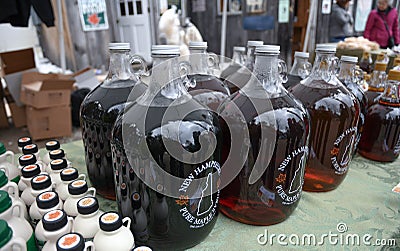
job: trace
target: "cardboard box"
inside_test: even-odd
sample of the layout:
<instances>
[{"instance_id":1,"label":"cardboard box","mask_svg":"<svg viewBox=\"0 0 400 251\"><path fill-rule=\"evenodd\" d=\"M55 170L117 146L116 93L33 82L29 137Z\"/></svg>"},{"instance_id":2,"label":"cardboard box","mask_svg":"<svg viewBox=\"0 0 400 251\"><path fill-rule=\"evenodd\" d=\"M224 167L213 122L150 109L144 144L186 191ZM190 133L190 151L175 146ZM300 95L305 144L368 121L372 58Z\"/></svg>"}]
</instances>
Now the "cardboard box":
<instances>
[{"instance_id":1,"label":"cardboard box","mask_svg":"<svg viewBox=\"0 0 400 251\"><path fill-rule=\"evenodd\" d=\"M75 73L73 76L76 82L77 83L75 83L78 88L78 89L87 88L91 90L95 88L100 83L97 78L95 74L94 69L93 69L89 67L86 68L81 70Z\"/></svg>"},{"instance_id":2,"label":"cardboard box","mask_svg":"<svg viewBox=\"0 0 400 251\"><path fill-rule=\"evenodd\" d=\"M6 112L4 102L2 97L0 100L0 128L8 128L9 126L8 120Z\"/></svg>"},{"instance_id":3,"label":"cardboard box","mask_svg":"<svg viewBox=\"0 0 400 251\"><path fill-rule=\"evenodd\" d=\"M71 75L53 74L43 74L35 72L25 72L22 76L21 87L20 100L25 104L33 107L38 109L59 106L66 106L70 105L70 98L72 87L75 81L76 80L71 79Z\"/></svg>"},{"instance_id":4,"label":"cardboard box","mask_svg":"<svg viewBox=\"0 0 400 251\"><path fill-rule=\"evenodd\" d=\"M4 72L6 75L34 68L37 66L35 66L34 53L33 48L30 48L26 49L0 53L1 61L3 62Z\"/></svg>"},{"instance_id":5,"label":"cardboard box","mask_svg":"<svg viewBox=\"0 0 400 251\"><path fill-rule=\"evenodd\" d=\"M26 113L28 129L33 140L54 138L67 136L71 136L72 132L71 113L71 108L68 106L59 106L50 108L38 109L27 105L26 109Z\"/></svg>"},{"instance_id":6,"label":"cardboard box","mask_svg":"<svg viewBox=\"0 0 400 251\"><path fill-rule=\"evenodd\" d=\"M11 113L13 123L15 127L19 128L27 125L26 110L25 106L20 107L15 104L17 103L8 103Z\"/></svg>"}]
</instances>

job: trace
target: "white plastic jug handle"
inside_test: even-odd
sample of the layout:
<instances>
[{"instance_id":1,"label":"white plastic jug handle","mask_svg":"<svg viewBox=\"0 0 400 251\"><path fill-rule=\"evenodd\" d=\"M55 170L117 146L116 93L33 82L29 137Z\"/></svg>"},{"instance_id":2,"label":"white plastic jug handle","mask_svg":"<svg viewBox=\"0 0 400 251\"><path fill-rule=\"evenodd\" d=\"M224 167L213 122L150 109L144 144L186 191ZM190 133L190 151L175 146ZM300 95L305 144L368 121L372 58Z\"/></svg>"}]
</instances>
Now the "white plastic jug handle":
<instances>
[{"instance_id":1,"label":"white plastic jug handle","mask_svg":"<svg viewBox=\"0 0 400 251\"><path fill-rule=\"evenodd\" d=\"M130 229L131 221L132 220L128 217L126 217L122 219L123 224L124 226L127 221L127 223L126 227L129 229Z\"/></svg>"},{"instance_id":2,"label":"white plastic jug handle","mask_svg":"<svg viewBox=\"0 0 400 251\"><path fill-rule=\"evenodd\" d=\"M15 200L13 203L12 210L12 212L14 212L14 208L18 208L19 213L18 217L22 219L24 219L25 216L24 215L23 207L25 207L25 205L20 201Z\"/></svg>"},{"instance_id":3,"label":"white plastic jug handle","mask_svg":"<svg viewBox=\"0 0 400 251\"><path fill-rule=\"evenodd\" d=\"M87 192L88 193L92 193L92 196L95 197L96 195L96 188L92 187L90 187Z\"/></svg>"},{"instance_id":4,"label":"white plastic jug handle","mask_svg":"<svg viewBox=\"0 0 400 251\"><path fill-rule=\"evenodd\" d=\"M45 172L46 170L47 165L43 162L40 160L39 160L35 163L38 164L41 168L41 172Z\"/></svg>"},{"instance_id":5,"label":"white plastic jug handle","mask_svg":"<svg viewBox=\"0 0 400 251\"><path fill-rule=\"evenodd\" d=\"M11 158L11 163L14 167L15 165L15 156L14 152L10 151L6 151L5 156L10 156Z\"/></svg>"},{"instance_id":6,"label":"white plastic jug handle","mask_svg":"<svg viewBox=\"0 0 400 251\"><path fill-rule=\"evenodd\" d=\"M19 199L19 191L18 187L16 183L12 182L9 181L5 186L4 190L8 192L15 200ZM10 191L11 189L11 193Z\"/></svg>"},{"instance_id":7,"label":"white plastic jug handle","mask_svg":"<svg viewBox=\"0 0 400 251\"><path fill-rule=\"evenodd\" d=\"M69 226L70 224L70 228L69 232L74 232L74 226L73 221L74 223L74 218L72 217L67 217L68 221Z\"/></svg>"},{"instance_id":8,"label":"white plastic jug handle","mask_svg":"<svg viewBox=\"0 0 400 251\"><path fill-rule=\"evenodd\" d=\"M5 175L6 173L7 179L9 177L9 173L8 168L7 169L4 165L0 165L0 170L4 171Z\"/></svg>"},{"instance_id":9,"label":"white plastic jug handle","mask_svg":"<svg viewBox=\"0 0 400 251\"><path fill-rule=\"evenodd\" d=\"M85 242L85 244L84 251L90 250L91 251L95 251L95 246L93 242L92 241L89 241Z\"/></svg>"},{"instance_id":10,"label":"white plastic jug handle","mask_svg":"<svg viewBox=\"0 0 400 251\"><path fill-rule=\"evenodd\" d=\"M82 173L81 175L80 173L77 179L78 180L86 180L86 175Z\"/></svg>"},{"instance_id":11,"label":"white plastic jug handle","mask_svg":"<svg viewBox=\"0 0 400 251\"><path fill-rule=\"evenodd\" d=\"M26 243L22 237L18 237L16 238L12 238L10 241L11 246L16 246L20 248L17 250L26 251L27 251L27 248ZM14 248L13 249L14 251Z\"/></svg>"}]
</instances>

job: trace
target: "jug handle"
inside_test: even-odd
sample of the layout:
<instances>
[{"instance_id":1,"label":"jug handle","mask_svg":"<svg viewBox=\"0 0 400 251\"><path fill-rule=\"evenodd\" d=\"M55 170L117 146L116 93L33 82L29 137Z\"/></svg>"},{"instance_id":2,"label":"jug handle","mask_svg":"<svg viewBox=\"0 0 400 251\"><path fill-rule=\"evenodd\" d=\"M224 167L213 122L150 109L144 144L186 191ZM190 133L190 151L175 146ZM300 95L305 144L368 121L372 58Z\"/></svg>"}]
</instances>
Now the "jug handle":
<instances>
[{"instance_id":1,"label":"jug handle","mask_svg":"<svg viewBox=\"0 0 400 251\"><path fill-rule=\"evenodd\" d=\"M89 250L94 251L95 249L94 243L92 241L89 241L85 242L85 244L84 251L85 251Z\"/></svg>"},{"instance_id":2,"label":"jug handle","mask_svg":"<svg viewBox=\"0 0 400 251\"><path fill-rule=\"evenodd\" d=\"M130 62L133 69L133 65L136 61L137 62L140 64L141 68L135 74L136 76L140 78L142 76L149 76L146 74L150 74L149 73L147 69L147 66L143 57L135 54L130 56Z\"/></svg>"},{"instance_id":3,"label":"jug handle","mask_svg":"<svg viewBox=\"0 0 400 251\"><path fill-rule=\"evenodd\" d=\"M19 201L15 200L14 203L14 205L12 209L14 212L14 208L18 208L19 213L18 217L20 218L24 218L24 214L23 207L26 205L23 205L21 201Z\"/></svg>"},{"instance_id":4,"label":"jug handle","mask_svg":"<svg viewBox=\"0 0 400 251\"><path fill-rule=\"evenodd\" d=\"M19 190L17 184L13 182L9 182L7 190L8 190L10 187L12 191L11 193L9 192L10 195L15 199L19 199Z\"/></svg>"},{"instance_id":5,"label":"jug handle","mask_svg":"<svg viewBox=\"0 0 400 251\"><path fill-rule=\"evenodd\" d=\"M6 173L7 179L9 177L9 173L7 168L3 165L0 165L0 170L4 171L5 175Z\"/></svg>"},{"instance_id":6,"label":"jug handle","mask_svg":"<svg viewBox=\"0 0 400 251\"><path fill-rule=\"evenodd\" d=\"M95 197L96 195L96 188L92 187L91 186L88 190L88 194L90 192L92 192L92 196Z\"/></svg>"},{"instance_id":7,"label":"jug handle","mask_svg":"<svg viewBox=\"0 0 400 251\"><path fill-rule=\"evenodd\" d=\"M122 219L123 224L124 226L126 222L127 223L126 226L129 230L130 229L131 221L132 220L128 217L126 217Z\"/></svg>"},{"instance_id":8,"label":"jug handle","mask_svg":"<svg viewBox=\"0 0 400 251\"><path fill-rule=\"evenodd\" d=\"M70 225L70 232L74 232L74 223L73 225L74 220L73 217L67 217L68 222Z\"/></svg>"},{"instance_id":9,"label":"jug handle","mask_svg":"<svg viewBox=\"0 0 400 251\"><path fill-rule=\"evenodd\" d=\"M11 158L11 163L14 167L15 165L15 154L11 151L6 151L5 156L10 156Z\"/></svg>"},{"instance_id":10,"label":"jug handle","mask_svg":"<svg viewBox=\"0 0 400 251\"><path fill-rule=\"evenodd\" d=\"M13 246L15 245L19 247L19 250L23 251L27 251L26 242L20 237L16 237L18 238L13 238L10 243L12 247Z\"/></svg>"},{"instance_id":11,"label":"jug handle","mask_svg":"<svg viewBox=\"0 0 400 251\"><path fill-rule=\"evenodd\" d=\"M78 180L86 180L86 175L82 173L81 175L80 173L77 179Z\"/></svg>"},{"instance_id":12,"label":"jug handle","mask_svg":"<svg viewBox=\"0 0 400 251\"><path fill-rule=\"evenodd\" d=\"M39 160L35 163L38 164L41 168L41 172L45 172L46 171L46 167L47 165L43 162L40 160Z\"/></svg>"}]
</instances>

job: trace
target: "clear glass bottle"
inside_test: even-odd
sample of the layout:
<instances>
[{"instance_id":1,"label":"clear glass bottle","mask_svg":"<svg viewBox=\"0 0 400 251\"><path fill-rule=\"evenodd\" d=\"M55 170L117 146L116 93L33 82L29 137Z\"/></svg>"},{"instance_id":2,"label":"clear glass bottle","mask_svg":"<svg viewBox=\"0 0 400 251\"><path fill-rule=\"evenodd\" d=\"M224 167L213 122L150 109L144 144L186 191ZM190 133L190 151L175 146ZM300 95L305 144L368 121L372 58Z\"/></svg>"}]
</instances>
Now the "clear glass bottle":
<instances>
[{"instance_id":1,"label":"clear glass bottle","mask_svg":"<svg viewBox=\"0 0 400 251\"><path fill-rule=\"evenodd\" d=\"M193 98L202 104L208 107L214 111L216 111L219 106L230 94L228 87L223 82L213 75L209 66L208 67L208 62L211 61L213 65L211 66L217 68L218 64L218 58L214 55L207 53L207 42L190 42L189 45L190 56L189 61L192 68L192 74L188 76L190 82L190 86L188 89L188 91Z\"/></svg>"},{"instance_id":2,"label":"clear glass bottle","mask_svg":"<svg viewBox=\"0 0 400 251\"><path fill-rule=\"evenodd\" d=\"M373 63L372 58L370 52L366 51L364 51L362 57L362 58L359 65L361 69L369 74L373 71Z\"/></svg>"},{"instance_id":3,"label":"clear glass bottle","mask_svg":"<svg viewBox=\"0 0 400 251\"><path fill-rule=\"evenodd\" d=\"M361 71L356 69L356 66L358 59L357 57L345 56L341 56L338 78L356 98L359 103L360 109L356 141L353 149L353 153L357 153L357 147L361 137L363 131L363 127L365 122L365 118L367 111L367 104L368 102L367 97L363 90L359 85L357 76L361 77L362 75Z\"/></svg>"},{"instance_id":4,"label":"clear glass bottle","mask_svg":"<svg viewBox=\"0 0 400 251\"><path fill-rule=\"evenodd\" d=\"M234 85L233 85L228 81L224 81L232 75L236 73L240 68L244 67L246 59L246 48L244 47L240 47L236 46L234 47L233 48L233 53L232 60L227 68L222 71L220 75L220 79L223 80L229 89L231 94L237 91L239 89Z\"/></svg>"},{"instance_id":5,"label":"clear glass bottle","mask_svg":"<svg viewBox=\"0 0 400 251\"><path fill-rule=\"evenodd\" d=\"M368 100L368 104L367 107L371 106L377 102L377 98L384 90L387 77L386 70L387 64L379 62L375 64L374 71L372 72L371 79L368 86L368 91L365 92Z\"/></svg>"},{"instance_id":6,"label":"clear glass bottle","mask_svg":"<svg viewBox=\"0 0 400 251\"><path fill-rule=\"evenodd\" d=\"M296 51L294 55L295 59L292 67L288 75L288 81L282 85L287 89L299 83L300 81L304 79L310 74L312 67L311 63L308 62L309 57L309 53Z\"/></svg>"},{"instance_id":7,"label":"clear glass bottle","mask_svg":"<svg viewBox=\"0 0 400 251\"><path fill-rule=\"evenodd\" d=\"M133 71L131 64L132 60L140 61L144 68L144 63L136 56L132 57L130 54L130 47L129 43L109 43L110 59L108 75L105 80L87 95L82 104L80 114L81 118L82 134L85 152L85 157L88 175L93 186L95 187L99 194L108 199L115 199L115 190L113 180L113 170L110 144L111 134L111 130L118 115L125 107L128 97L133 90L137 98L143 93L146 87L138 78Z\"/></svg>"},{"instance_id":8,"label":"clear glass bottle","mask_svg":"<svg viewBox=\"0 0 400 251\"><path fill-rule=\"evenodd\" d=\"M376 66L376 63L385 63L387 65L389 62L389 58L386 51L381 52L379 55L378 53L375 63Z\"/></svg>"},{"instance_id":9,"label":"clear glass bottle","mask_svg":"<svg viewBox=\"0 0 400 251\"><path fill-rule=\"evenodd\" d=\"M364 134L361 138L358 151L362 156L376 161L387 162L393 162L398 158L400 151L400 75L400 71L394 70L390 70L384 92L379 97L377 103L369 107L364 128Z\"/></svg>"},{"instance_id":10,"label":"clear glass bottle","mask_svg":"<svg viewBox=\"0 0 400 251\"><path fill-rule=\"evenodd\" d=\"M247 84L251 77L251 74L253 70L255 59L255 50L256 46L263 45L263 41L248 41L247 44L247 54L244 66L239 67L237 71L230 75L226 77L224 81L225 83L229 88L231 93L234 93L241 89Z\"/></svg>"},{"instance_id":11,"label":"clear glass bottle","mask_svg":"<svg viewBox=\"0 0 400 251\"><path fill-rule=\"evenodd\" d=\"M305 171L305 180L303 189L307 191L323 192L335 189L345 179L352 156L353 149L357 134L358 121L360 110L358 102L348 89L335 76L337 59L334 55L336 51L336 46L318 44L316 50L316 56L312 72L309 77L290 89L291 93L302 102L309 112L311 124L310 145L310 152Z\"/></svg>"},{"instance_id":12,"label":"clear glass bottle","mask_svg":"<svg viewBox=\"0 0 400 251\"><path fill-rule=\"evenodd\" d=\"M396 57L393 62L393 66L392 69L395 70L400 70L400 58L398 57Z\"/></svg>"},{"instance_id":13,"label":"clear glass bottle","mask_svg":"<svg viewBox=\"0 0 400 251\"><path fill-rule=\"evenodd\" d=\"M123 115L119 116L113 129L112 150L115 175L118 208L122 216L130 216L133 221L137 217L148 217L141 220L140 228L133 223L131 227L137 244L149 246L154 249L173 250L180 250L194 246L208 236L216 222L219 191L215 184L219 176L221 136L218 120L215 114L191 97L179 75L180 66L188 65L182 62L178 64L179 50L178 46L152 46L153 65L150 83L146 92L131 106L126 108ZM191 157L198 159L191 153L195 152L204 157L199 139L203 139L201 145L208 146L206 134L215 133L217 141L215 148L201 163L188 164L195 162ZM158 192L169 205L161 210L168 215L165 223L169 226L165 232L159 231L159 223L151 216L160 209ZM146 208L142 199L146 197L146 192L149 198ZM173 153L177 149L182 150L185 154ZM146 213L134 213L139 211L139 205ZM211 190L204 190L205 195L199 189L207 187ZM140 197L140 203L133 202ZM194 189L201 194L192 193ZM143 222L147 222L147 226L142 226ZM137 226L140 232L134 232ZM212 182L207 177L213 177ZM196 213L205 213L200 215Z\"/></svg>"},{"instance_id":14,"label":"clear glass bottle","mask_svg":"<svg viewBox=\"0 0 400 251\"><path fill-rule=\"evenodd\" d=\"M256 47L256 59L253 73L258 81L251 81L241 90L232 96L222 106L221 114L229 114L232 118L237 117L234 106L239 109L245 120L249 134L249 138L238 138L236 131L241 129L240 123L222 122L223 127L224 149L232 145L231 134L234 141L238 141L245 145L249 144L248 156L244 156L245 161L242 167L234 157L228 157L227 151L223 150L224 167L239 168L240 172L221 192L220 205L221 212L234 220L248 224L257 225L269 225L281 222L288 218L298 204L302 189L305 164L308 153L309 122L306 110L281 84L287 80L286 64L278 58L280 51L280 46L265 45ZM232 121L228 119L224 121Z\"/></svg>"}]
</instances>

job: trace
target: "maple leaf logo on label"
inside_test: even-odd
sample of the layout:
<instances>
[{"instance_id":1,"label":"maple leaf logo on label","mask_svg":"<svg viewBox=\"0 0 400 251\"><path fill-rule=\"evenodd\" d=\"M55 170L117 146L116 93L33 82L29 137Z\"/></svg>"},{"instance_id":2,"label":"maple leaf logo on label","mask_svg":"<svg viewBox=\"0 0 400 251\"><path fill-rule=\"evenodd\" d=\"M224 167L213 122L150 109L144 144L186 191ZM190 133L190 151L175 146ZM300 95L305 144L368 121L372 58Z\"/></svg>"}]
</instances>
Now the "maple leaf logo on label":
<instances>
[{"instance_id":1,"label":"maple leaf logo on label","mask_svg":"<svg viewBox=\"0 0 400 251\"><path fill-rule=\"evenodd\" d=\"M62 245L65 246L70 246L74 244L78 241L77 235L72 235L74 236L68 236L63 239Z\"/></svg>"},{"instance_id":2,"label":"maple leaf logo on label","mask_svg":"<svg viewBox=\"0 0 400 251\"><path fill-rule=\"evenodd\" d=\"M26 166L25 169L26 170L31 170L36 168L38 166L34 165L28 165L30 166Z\"/></svg>"},{"instance_id":3,"label":"maple leaf logo on label","mask_svg":"<svg viewBox=\"0 0 400 251\"><path fill-rule=\"evenodd\" d=\"M335 147L331 150L331 155L338 155L339 151L339 148Z\"/></svg>"},{"instance_id":4,"label":"maple leaf logo on label","mask_svg":"<svg viewBox=\"0 0 400 251\"><path fill-rule=\"evenodd\" d=\"M177 201L176 199L176 204L181 205L179 206L188 205L188 203L189 197L186 195L187 196L181 195Z\"/></svg>"},{"instance_id":5,"label":"maple leaf logo on label","mask_svg":"<svg viewBox=\"0 0 400 251\"><path fill-rule=\"evenodd\" d=\"M64 172L62 173L66 174L70 174L76 171L73 169L66 169L62 171Z\"/></svg>"},{"instance_id":6,"label":"maple leaf logo on label","mask_svg":"<svg viewBox=\"0 0 400 251\"><path fill-rule=\"evenodd\" d=\"M90 198L88 198L84 200L80 203L84 206L86 206L92 204L93 201L94 203L94 200Z\"/></svg>"},{"instance_id":7,"label":"maple leaf logo on label","mask_svg":"<svg viewBox=\"0 0 400 251\"><path fill-rule=\"evenodd\" d=\"M113 213L109 214L108 214L104 216L103 217L103 221L108 222L114 222L117 218L118 220L118 215L117 215Z\"/></svg>"},{"instance_id":8,"label":"maple leaf logo on label","mask_svg":"<svg viewBox=\"0 0 400 251\"><path fill-rule=\"evenodd\" d=\"M54 212L48 214L48 219L55 219L59 218L62 214L61 211L58 210Z\"/></svg>"},{"instance_id":9,"label":"maple leaf logo on label","mask_svg":"<svg viewBox=\"0 0 400 251\"><path fill-rule=\"evenodd\" d=\"M41 182L47 180L47 176L40 176L35 178L35 182Z\"/></svg>"},{"instance_id":10,"label":"maple leaf logo on label","mask_svg":"<svg viewBox=\"0 0 400 251\"><path fill-rule=\"evenodd\" d=\"M49 192L50 193L46 193L41 196L41 199L44 200L48 200L54 197L54 194Z\"/></svg>"},{"instance_id":11,"label":"maple leaf logo on label","mask_svg":"<svg viewBox=\"0 0 400 251\"><path fill-rule=\"evenodd\" d=\"M286 178L286 174L284 174L280 173L278 177L277 176L276 180L278 183L282 183L285 182Z\"/></svg>"},{"instance_id":12,"label":"maple leaf logo on label","mask_svg":"<svg viewBox=\"0 0 400 251\"><path fill-rule=\"evenodd\" d=\"M77 187L79 187L84 185L87 183L84 181L77 181L73 182L72 186Z\"/></svg>"}]
</instances>

